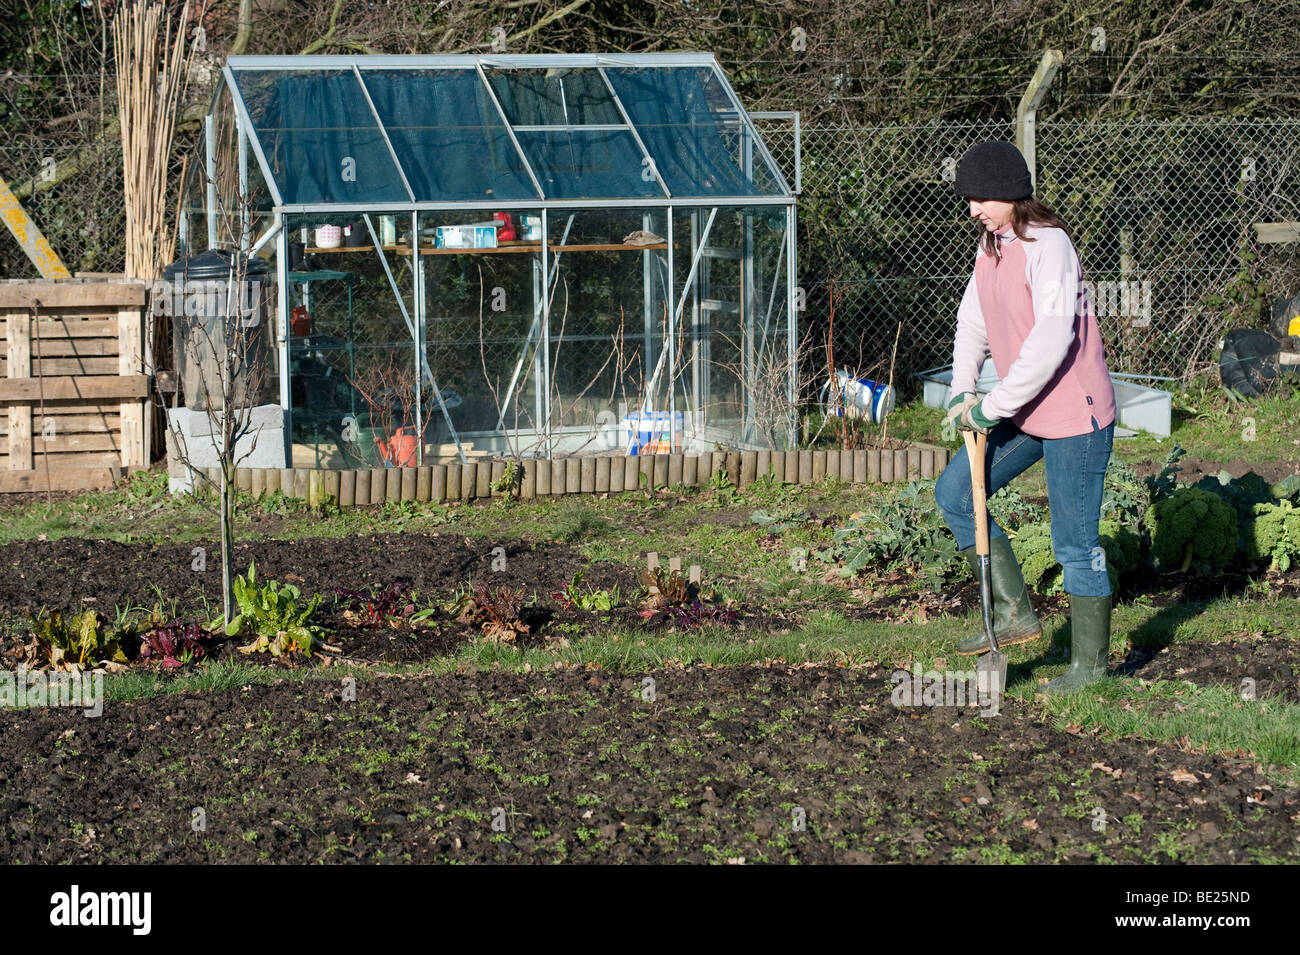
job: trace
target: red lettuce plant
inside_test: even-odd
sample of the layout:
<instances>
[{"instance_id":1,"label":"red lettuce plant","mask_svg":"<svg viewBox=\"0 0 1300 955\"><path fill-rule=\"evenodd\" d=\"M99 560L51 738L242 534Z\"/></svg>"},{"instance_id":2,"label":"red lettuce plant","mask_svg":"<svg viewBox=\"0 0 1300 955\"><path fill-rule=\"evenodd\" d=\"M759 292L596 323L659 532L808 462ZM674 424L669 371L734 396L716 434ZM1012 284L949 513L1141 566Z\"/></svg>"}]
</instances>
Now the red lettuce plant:
<instances>
[{"instance_id":1,"label":"red lettuce plant","mask_svg":"<svg viewBox=\"0 0 1300 955\"><path fill-rule=\"evenodd\" d=\"M397 581L378 591L359 591L340 588L336 590L336 598L350 602L344 614L350 621L371 629L378 629L386 621L397 622L409 617L415 610L409 583Z\"/></svg>"},{"instance_id":2,"label":"red lettuce plant","mask_svg":"<svg viewBox=\"0 0 1300 955\"><path fill-rule=\"evenodd\" d=\"M734 624L740 616L736 610L711 604L706 604L697 598L684 606L673 606L664 608L669 616L677 625L685 627L698 627L706 623L713 623L724 626Z\"/></svg>"},{"instance_id":3,"label":"red lettuce plant","mask_svg":"<svg viewBox=\"0 0 1300 955\"><path fill-rule=\"evenodd\" d=\"M142 635L139 656L140 662L155 662L166 668L179 668L187 662L198 662L206 656L208 645L222 639L220 634L206 629L195 621L187 624L173 621L152 628Z\"/></svg>"}]
</instances>

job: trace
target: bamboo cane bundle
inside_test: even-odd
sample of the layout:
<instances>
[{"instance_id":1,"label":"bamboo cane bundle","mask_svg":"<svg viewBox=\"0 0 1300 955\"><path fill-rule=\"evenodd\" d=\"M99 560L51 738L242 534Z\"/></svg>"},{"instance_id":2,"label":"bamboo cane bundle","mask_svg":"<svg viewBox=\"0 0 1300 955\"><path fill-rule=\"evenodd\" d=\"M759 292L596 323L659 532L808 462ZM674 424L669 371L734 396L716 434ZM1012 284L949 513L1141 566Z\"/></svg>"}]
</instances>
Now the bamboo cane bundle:
<instances>
[{"instance_id":1,"label":"bamboo cane bundle","mask_svg":"<svg viewBox=\"0 0 1300 955\"><path fill-rule=\"evenodd\" d=\"M174 256L175 232L166 228L168 175L177 116L185 95L192 51L186 51L185 36L189 7L188 0L176 20L168 16L164 5L148 0L128 0L122 4L112 22L117 73L117 90L123 158L126 229L125 269L127 277L152 280Z\"/></svg>"}]
</instances>

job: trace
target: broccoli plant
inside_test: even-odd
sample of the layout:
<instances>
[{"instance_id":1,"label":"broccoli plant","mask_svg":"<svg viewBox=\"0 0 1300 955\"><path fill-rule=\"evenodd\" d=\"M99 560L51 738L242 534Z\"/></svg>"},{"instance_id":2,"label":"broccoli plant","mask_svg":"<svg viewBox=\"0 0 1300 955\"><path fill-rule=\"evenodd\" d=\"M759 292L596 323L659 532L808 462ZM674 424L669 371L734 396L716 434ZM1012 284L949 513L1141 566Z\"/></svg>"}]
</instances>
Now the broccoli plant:
<instances>
[{"instance_id":1,"label":"broccoli plant","mask_svg":"<svg viewBox=\"0 0 1300 955\"><path fill-rule=\"evenodd\" d=\"M1150 496L1150 488L1138 476L1135 470L1113 454L1105 474L1101 515L1103 519L1115 520L1131 528L1137 528Z\"/></svg>"},{"instance_id":2,"label":"broccoli plant","mask_svg":"<svg viewBox=\"0 0 1300 955\"><path fill-rule=\"evenodd\" d=\"M1045 522L1024 527L1012 541L1013 551L1021 564L1026 584L1039 593L1048 594L1060 593L1063 588L1063 569L1056 559L1052 546L1049 522ZM1119 521L1107 520L1099 523L1099 543L1105 554L1106 568L1112 592L1118 592L1121 575L1138 567L1141 560L1141 539Z\"/></svg>"},{"instance_id":3,"label":"broccoli plant","mask_svg":"<svg viewBox=\"0 0 1300 955\"><path fill-rule=\"evenodd\" d=\"M1024 500L1019 491L1010 485L1006 485L987 498L987 507L990 517L1006 531L1014 532L1023 526L1039 522L1045 519L1047 512L1045 508Z\"/></svg>"},{"instance_id":4,"label":"broccoli plant","mask_svg":"<svg viewBox=\"0 0 1300 955\"><path fill-rule=\"evenodd\" d=\"M1204 476L1192 486L1216 494L1234 509L1240 524L1246 523L1252 515L1252 509L1255 505L1263 503L1273 503L1276 499L1271 485L1263 478L1254 472L1248 472L1240 478L1233 479L1227 471L1222 471L1216 476Z\"/></svg>"},{"instance_id":5,"label":"broccoli plant","mask_svg":"<svg viewBox=\"0 0 1300 955\"><path fill-rule=\"evenodd\" d=\"M839 564L838 574L843 577L855 576L867 569L879 571L902 570L914 576L931 590L939 591L946 580L962 578L970 573L933 499L934 480L910 483L870 509L852 514L846 524L834 528L832 545L815 553L824 562Z\"/></svg>"},{"instance_id":6,"label":"broccoli plant","mask_svg":"<svg viewBox=\"0 0 1300 955\"><path fill-rule=\"evenodd\" d=\"M1177 462L1186 455L1186 450L1176 443L1167 456L1160 472L1144 479L1148 492L1149 499L1151 504L1167 498L1173 494L1177 487L1177 475L1181 470L1181 466Z\"/></svg>"},{"instance_id":7,"label":"broccoli plant","mask_svg":"<svg viewBox=\"0 0 1300 955\"><path fill-rule=\"evenodd\" d=\"M1121 521L1113 520L1102 520L1099 525L1100 542L1106 556L1107 571L1111 578L1112 590L1116 589L1120 575L1136 569L1140 566L1142 558L1142 538Z\"/></svg>"},{"instance_id":8,"label":"broccoli plant","mask_svg":"<svg viewBox=\"0 0 1300 955\"><path fill-rule=\"evenodd\" d=\"M1062 586L1061 571L1053 550L1049 522L1043 522L1023 526L1011 541L1013 552L1021 566L1025 583L1037 592L1045 594L1060 592Z\"/></svg>"},{"instance_id":9,"label":"broccoli plant","mask_svg":"<svg viewBox=\"0 0 1300 955\"><path fill-rule=\"evenodd\" d=\"M1285 572L1290 569L1293 560L1300 561L1300 509L1295 508L1288 499L1277 504L1263 503L1254 505L1244 531L1246 557L1255 564L1269 563L1269 568Z\"/></svg>"},{"instance_id":10,"label":"broccoli plant","mask_svg":"<svg viewBox=\"0 0 1300 955\"><path fill-rule=\"evenodd\" d=\"M1235 511L1217 495L1203 489L1183 486L1178 488L1170 495L1154 502L1143 515L1143 525L1149 533L1152 556L1158 568L1206 573L1224 567L1236 554L1238 546L1238 523Z\"/></svg>"}]
</instances>

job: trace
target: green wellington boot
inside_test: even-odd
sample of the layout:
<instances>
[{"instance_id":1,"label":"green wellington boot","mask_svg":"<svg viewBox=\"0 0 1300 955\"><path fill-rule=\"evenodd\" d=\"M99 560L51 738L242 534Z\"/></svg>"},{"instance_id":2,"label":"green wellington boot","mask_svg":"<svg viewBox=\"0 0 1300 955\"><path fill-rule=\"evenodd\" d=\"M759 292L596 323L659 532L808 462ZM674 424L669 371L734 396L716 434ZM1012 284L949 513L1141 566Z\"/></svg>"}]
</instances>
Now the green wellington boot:
<instances>
[{"instance_id":1,"label":"green wellington boot","mask_svg":"<svg viewBox=\"0 0 1300 955\"><path fill-rule=\"evenodd\" d=\"M1000 648L1030 642L1042 636L1042 626L1031 605L1020 567L1007 536L999 536L990 540L990 554L994 632ZM990 649L983 632L958 642L957 653L963 655L983 654ZM978 569L975 547L962 551L978 581Z\"/></svg>"},{"instance_id":2,"label":"green wellington boot","mask_svg":"<svg viewBox=\"0 0 1300 955\"><path fill-rule=\"evenodd\" d=\"M1037 692L1043 695L1053 695L1071 692L1095 682L1104 676L1107 668L1110 639L1111 597L1087 597L1070 595L1071 641L1071 664L1063 675L1039 688Z\"/></svg>"}]
</instances>

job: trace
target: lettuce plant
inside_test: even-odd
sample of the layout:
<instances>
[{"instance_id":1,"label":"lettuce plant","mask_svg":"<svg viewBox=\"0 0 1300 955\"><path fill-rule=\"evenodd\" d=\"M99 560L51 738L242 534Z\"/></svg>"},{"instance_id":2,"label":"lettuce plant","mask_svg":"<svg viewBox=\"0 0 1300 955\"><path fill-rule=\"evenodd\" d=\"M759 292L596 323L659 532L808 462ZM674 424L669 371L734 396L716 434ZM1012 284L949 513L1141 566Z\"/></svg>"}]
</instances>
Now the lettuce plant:
<instances>
[{"instance_id":1,"label":"lettuce plant","mask_svg":"<svg viewBox=\"0 0 1300 955\"><path fill-rule=\"evenodd\" d=\"M166 668L179 668L188 662L198 662L206 656L208 645L219 639L220 634L207 629L196 622L185 624L177 620L151 628L142 635L139 657L141 662L155 662Z\"/></svg>"},{"instance_id":2,"label":"lettuce plant","mask_svg":"<svg viewBox=\"0 0 1300 955\"><path fill-rule=\"evenodd\" d=\"M227 634L233 636L250 629L256 636L252 643L239 648L243 653L268 652L275 656L293 652L311 653L323 629L309 622L321 602L321 595L314 595L305 607L299 607L301 592L293 585L280 585L275 580L268 581L259 588L256 583L255 564L251 562L247 578L237 576L233 588L239 613L226 627Z\"/></svg>"}]
</instances>

